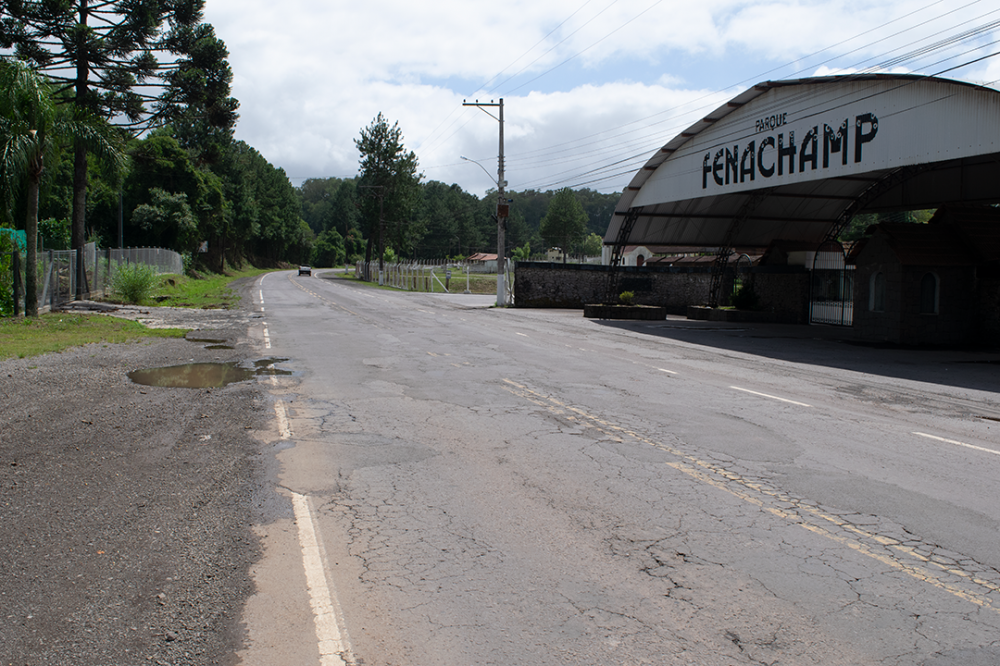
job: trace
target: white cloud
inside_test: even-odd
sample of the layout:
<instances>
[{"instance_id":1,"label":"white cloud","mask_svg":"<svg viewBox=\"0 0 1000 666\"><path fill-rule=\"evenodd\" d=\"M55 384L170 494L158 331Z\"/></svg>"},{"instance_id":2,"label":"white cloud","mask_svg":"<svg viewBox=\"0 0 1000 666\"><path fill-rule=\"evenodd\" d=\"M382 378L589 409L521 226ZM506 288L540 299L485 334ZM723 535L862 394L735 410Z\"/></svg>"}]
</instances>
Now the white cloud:
<instances>
[{"instance_id":1,"label":"white cloud","mask_svg":"<svg viewBox=\"0 0 1000 666\"><path fill-rule=\"evenodd\" d=\"M353 141L379 112L400 124L406 146L416 151L427 178L458 184L481 195L491 184L488 174L459 158L461 154L480 161L492 175L496 170L498 123L476 109L461 107L463 98L505 98L508 180L513 188L554 183L581 184L595 177L588 172L630 156L642 163L660 145L736 93L740 82L852 70L912 49L947 33L984 22L970 8L920 27L920 23L952 9L940 3L918 12L929 0L874 0L862 6L842 0L784 0L766 3L744 0L633 0L513 1L499 5L448 0L431 4L388 0L364 3L326 3L315 0L207 0L206 17L229 48L241 118L236 134L294 178L355 175L358 160ZM989 61L963 74L993 81L1000 79L1000 64ZM619 190L631 177L626 174L588 186ZM498 90L475 91L489 80ZM920 69L918 60L893 65Z\"/></svg>"}]
</instances>

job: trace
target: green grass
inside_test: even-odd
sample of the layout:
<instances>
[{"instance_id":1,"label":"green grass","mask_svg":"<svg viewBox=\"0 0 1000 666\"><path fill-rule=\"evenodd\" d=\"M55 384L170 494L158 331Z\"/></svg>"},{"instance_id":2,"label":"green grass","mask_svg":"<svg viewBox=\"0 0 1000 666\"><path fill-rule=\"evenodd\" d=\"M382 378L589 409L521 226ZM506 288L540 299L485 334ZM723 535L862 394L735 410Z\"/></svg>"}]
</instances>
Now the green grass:
<instances>
[{"instance_id":1,"label":"green grass","mask_svg":"<svg viewBox=\"0 0 1000 666\"><path fill-rule=\"evenodd\" d=\"M269 272L274 269L262 269L250 268L237 271L231 270L224 274L204 274L199 278L176 275L166 275L160 276L152 298L144 304L149 305L178 307L231 309L239 305L239 294L227 286L233 281L240 278L257 276Z\"/></svg>"},{"instance_id":2,"label":"green grass","mask_svg":"<svg viewBox=\"0 0 1000 666\"><path fill-rule=\"evenodd\" d=\"M34 320L19 318L0 318L0 359L21 358L62 351L68 348L93 343L124 343L148 338L183 337L186 329L151 329L132 321L108 316L56 313L43 315ZM245 270L230 271L225 274L207 274L200 278L175 275L159 276L152 296L141 303L147 305L201 308L233 308L239 305L239 294L227 286L236 279L257 276L270 270L250 268Z\"/></svg>"},{"instance_id":3,"label":"green grass","mask_svg":"<svg viewBox=\"0 0 1000 666\"><path fill-rule=\"evenodd\" d=\"M22 358L57 352L73 347L93 343L118 343L131 342L148 338L170 338L183 337L187 330L181 329L150 329L136 322L107 316L57 313L41 315L38 319L12 318L0 318L0 360L11 358Z\"/></svg>"}]
</instances>

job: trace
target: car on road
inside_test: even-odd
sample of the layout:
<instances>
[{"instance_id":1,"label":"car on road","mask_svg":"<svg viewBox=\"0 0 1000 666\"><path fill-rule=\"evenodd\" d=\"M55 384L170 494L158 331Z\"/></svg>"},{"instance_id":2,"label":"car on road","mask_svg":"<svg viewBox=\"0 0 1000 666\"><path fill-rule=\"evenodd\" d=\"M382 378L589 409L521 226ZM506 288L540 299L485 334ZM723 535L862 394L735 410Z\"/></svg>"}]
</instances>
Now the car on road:
<instances>
[{"instance_id":1,"label":"car on road","mask_svg":"<svg viewBox=\"0 0 1000 666\"><path fill-rule=\"evenodd\" d=\"M298 271L298 275L300 276L304 275L311 276L311 267L309 266L300 266Z\"/></svg>"}]
</instances>

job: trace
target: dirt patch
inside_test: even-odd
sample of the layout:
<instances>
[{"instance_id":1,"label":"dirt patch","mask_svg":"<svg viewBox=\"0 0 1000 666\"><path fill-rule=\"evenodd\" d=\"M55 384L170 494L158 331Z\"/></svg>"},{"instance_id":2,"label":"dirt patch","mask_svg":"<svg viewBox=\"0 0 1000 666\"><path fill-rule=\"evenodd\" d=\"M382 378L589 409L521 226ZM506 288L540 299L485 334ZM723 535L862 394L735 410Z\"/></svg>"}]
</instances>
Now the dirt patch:
<instances>
[{"instance_id":1,"label":"dirt patch","mask_svg":"<svg viewBox=\"0 0 1000 666\"><path fill-rule=\"evenodd\" d=\"M211 389L163 388L133 384L126 375L133 370L193 362L252 362L257 353L246 337L250 310L211 312L200 311L174 312L177 308L143 308L131 314L172 326L197 326L204 335L233 349L207 349L209 345L180 338L119 345L90 345L58 354L0 362L0 647L1 664L233 664L244 635L239 620L243 602L254 591L248 569L259 553L252 526L283 510L272 495L260 489L273 487L271 455L255 434L267 427L273 412L256 379Z\"/></svg>"}]
</instances>

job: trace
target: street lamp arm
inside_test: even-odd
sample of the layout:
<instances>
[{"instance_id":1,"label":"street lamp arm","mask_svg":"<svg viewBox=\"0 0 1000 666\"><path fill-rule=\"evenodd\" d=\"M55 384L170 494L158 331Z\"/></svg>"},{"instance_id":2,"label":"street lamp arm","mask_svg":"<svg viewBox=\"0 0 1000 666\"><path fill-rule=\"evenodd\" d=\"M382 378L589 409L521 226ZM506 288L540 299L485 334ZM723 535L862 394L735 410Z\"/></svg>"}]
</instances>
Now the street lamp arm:
<instances>
[{"instance_id":1,"label":"street lamp arm","mask_svg":"<svg viewBox=\"0 0 1000 666\"><path fill-rule=\"evenodd\" d=\"M473 163L480 167L490 178L493 183L499 187L497 180L496 180L482 164L475 160L473 160L464 156L460 156L460 159Z\"/></svg>"}]
</instances>

